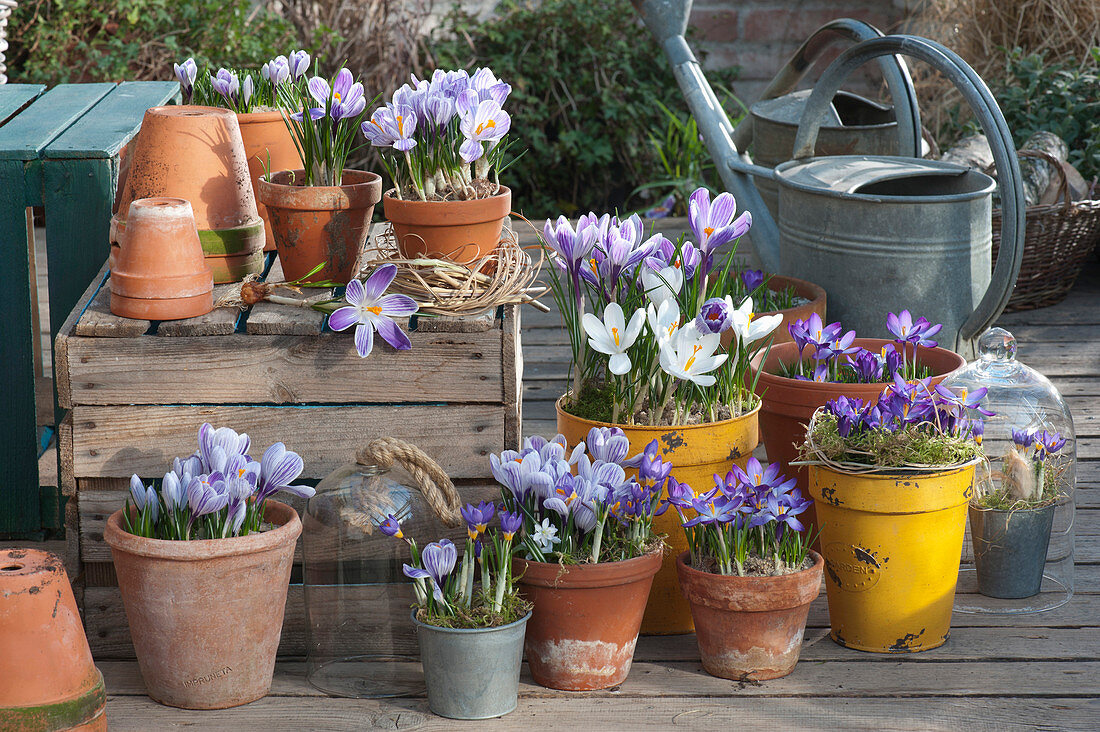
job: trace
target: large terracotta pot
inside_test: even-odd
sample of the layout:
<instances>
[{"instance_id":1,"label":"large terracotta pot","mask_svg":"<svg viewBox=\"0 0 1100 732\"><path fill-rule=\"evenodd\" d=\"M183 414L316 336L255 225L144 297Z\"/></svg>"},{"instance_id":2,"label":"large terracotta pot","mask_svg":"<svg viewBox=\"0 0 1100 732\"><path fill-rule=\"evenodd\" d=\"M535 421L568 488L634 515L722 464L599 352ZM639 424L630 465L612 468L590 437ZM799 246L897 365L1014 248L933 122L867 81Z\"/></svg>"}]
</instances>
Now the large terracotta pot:
<instances>
[{"instance_id":1,"label":"large terracotta pot","mask_svg":"<svg viewBox=\"0 0 1100 732\"><path fill-rule=\"evenodd\" d=\"M656 552L644 556L617 562L565 565L516 559L514 569L522 596L533 604L533 614L528 623L524 648L532 676L538 684L551 688L572 691L596 690L618 685L628 676L651 584L661 564L662 553Z\"/></svg>"},{"instance_id":2,"label":"large terracotta pot","mask_svg":"<svg viewBox=\"0 0 1100 732\"><path fill-rule=\"evenodd\" d=\"M425 257L450 260L462 264L470 264L491 253L499 244L504 223L511 211L511 190L501 185L501 192L490 198L462 201L424 201L394 198L392 189L383 198L385 218L392 224L401 253L408 258Z\"/></svg>"},{"instance_id":3,"label":"large terracotta pot","mask_svg":"<svg viewBox=\"0 0 1100 732\"><path fill-rule=\"evenodd\" d=\"M266 205L284 275L288 281L302 278L320 263L326 265L309 279L316 282L331 280L344 283L356 275L359 256L369 233L374 207L381 195L381 177L374 173L354 170L344 170L341 186L303 186L304 170L277 172L270 181L261 179L256 183L259 199Z\"/></svg>"},{"instance_id":4,"label":"large terracotta pot","mask_svg":"<svg viewBox=\"0 0 1100 732\"><path fill-rule=\"evenodd\" d=\"M144 320L167 320L197 317L213 310L213 277L206 263L195 225L191 204L183 199L162 197L132 201L129 207L125 228L116 231L111 243L109 259L110 270L111 312L119 316Z\"/></svg>"},{"instance_id":5,"label":"large terracotta pot","mask_svg":"<svg viewBox=\"0 0 1100 732\"><path fill-rule=\"evenodd\" d=\"M946 642L950 627L967 513L975 467L974 462L932 473L882 472L855 475L842 473L821 465L809 465L809 492L816 504L821 525L820 543L826 566L826 586L832 639L847 648L884 653L908 653L936 648Z\"/></svg>"},{"instance_id":6,"label":"large terracotta pot","mask_svg":"<svg viewBox=\"0 0 1100 732\"><path fill-rule=\"evenodd\" d=\"M781 275L772 275L769 279L769 289L778 291L793 286L795 294L809 301L794 307L776 311L766 311L754 314L756 318L777 314L781 314L783 318L781 325L772 333L773 346L793 341L786 326L799 320L808 319L811 314L817 313L823 320L826 316L827 295L823 288L811 282ZM728 349L733 336L733 330L727 330L722 335L723 346Z\"/></svg>"},{"instance_id":7,"label":"large terracotta pot","mask_svg":"<svg viewBox=\"0 0 1100 732\"><path fill-rule=\"evenodd\" d=\"M820 592L824 561L817 552L811 552L814 562L812 567L789 575L770 577L727 576L696 570L688 565L690 553L685 551L677 557L677 568L683 594L690 603L703 667L710 675L735 680L765 680L790 675L798 661L810 605Z\"/></svg>"},{"instance_id":8,"label":"large terracotta pot","mask_svg":"<svg viewBox=\"0 0 1100 732\"><path fill-rule=\"evenodd\" d=\"M241 705L261 698L269 692L282 626L295 543L303 528L296 512L285 504L267 500L265 519L278 527L262 533L225 539L180 541L150 539L129 534L121 525L122 509L109 516L104 536L111 550L133 643L150 698L166 705L194 709L219 709Z\"/></svg>"},{"instance_id":9,"label":"large terracotta pot","mask_svg":"<svg viewBox=\"0 0 1100 732\"><path fill-rule=\"evenodd\" d=\"M51 553L32 549L13 548L0 550L0 729L11 731L70 730L107 731L105 713L106 695L102 676L94 664L71 587L60 557Z\"/></svg>"},{"instance_id":10,"label":"large terracotta pot","mask_svg":"<svg viewBox=\"0 0 1100 732\"><path fill-rule=\"evenodd\" d=\"M294 140L279 111L238 113L237 117L245 151L249 173L255 193L257 180L268 170L272 172L301 169L303 164ZM265 251L276 251L276 246L266 206L258 200L257 207L265 229Z\"/></svg>"},{"instance_id":11,"label":"large terracotta pot","mask_svg":"<svg viewBox=\"0 0 1100 732\"><path fill-rule=\"evenodd\" d=\"M134 140L129 170L116 215L115 229L125 229L125 214L134 200L158 197L181 198L191 203L200 240L216 283L233 282L263 270L264 225L258 214L237 116L229 110L191 105L155 107L146 111L139 134Z\"/></svg>"},{"instance_id":12,"label":"large terracotta pot","mask_svg":"<svg viewBox=\"0 0 1100 732\"><path fill-rule=\"evenodd\" d=\"M700 492L710 489L715 474L725 476L735 462L743 468L759 442L757 417L758 409L736 418L719 422L678 427L658 427L615 425L578 418L562 409L563 396L556 404L558 430L571 446L584 441L592 427L619 427L629 439L631 456L642 452L651 441L658 440L664 459L673 462L672 476ZM653 583L650 599L641 631L645 634L674 634L691 632L693 628L690 606L680 591L676 567L676 556L687 548L687 541L675 511L667 511L653 521L654 534L663 534L672 552L664 561Z\"/></svg>"},{"instance_id":13,"label":"large terracotta pot","mask_svg":"<svg viewBox=\"0 0 1100 732\"><path fill-rule=\"evenodd\" d=\"M809 482L805 468L789 465L798 457L798 447L804 441L806 428L814 412L829 401L841 396L860 398L866 403L876 403L887 383L863 384L821 383L781 377L776 374L782 364L790 365L798 360L797 344L790 342L774 346L768 353L761 352L752 361L749 379L759 377L756 383L756 393L761 396L760 427L769 462L779 462L785 474L798 479L798 486L804 493ZM940 383L949 374L965 365L965 359L952 351L938 348L919 348L918 362L931 368L934 375L930 382L934 385ZM856 338L854 344L876 353L893 340ZM816 522L815 510L813 506L802 516L803 523ZM804 358L810 358L816 349L809 345L804 352Z\"/></svg>"}]
</instances>

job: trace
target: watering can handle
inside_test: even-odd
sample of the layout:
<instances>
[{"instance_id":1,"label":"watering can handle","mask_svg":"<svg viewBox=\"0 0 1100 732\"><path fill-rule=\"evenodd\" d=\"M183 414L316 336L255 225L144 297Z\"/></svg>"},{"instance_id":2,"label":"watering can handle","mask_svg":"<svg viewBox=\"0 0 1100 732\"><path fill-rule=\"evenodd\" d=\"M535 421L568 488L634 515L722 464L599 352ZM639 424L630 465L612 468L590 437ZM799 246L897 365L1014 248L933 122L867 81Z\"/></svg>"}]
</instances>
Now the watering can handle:
<instances>
[{"instance_id":1,"label":"watering can handle","mask_svg":"<svg viewBox=\"0 0 1100 732\"><path fill-rule=\"evenodd\" d=\"M817 59L838 40L862 41L884 37L882 32L866 22L849 18L840 18L821 26L803 43L776 75L762 94L759 100L769 100L791 92ZM921 126L918 101L907 66L899 56L879 60L881 71L889 90L898 126L899 154L920 156ZM747 150L753 139L753 115L745 115L731 135L737 150Z\"/></svg>"},{"instance_id":2,"label":"watering can handle","mask_svg":"<svg viewBox=\"0 0 1100 732\"><path fill-rule=\"evenodd\" d=\"M1002 208L1002 238L991 282L978 305L960 328L956 350L966 341L972 340L991 326L1007 305L1021 267L1024 246L1025 210L1021 174L1013 140L1003 115L986 84L970 66L951 50L932 40L909 35L894 35L864 41L844 51L827 68L813 90L804 110L794 144L794 159L812 157L819 130L833 96L851 73L868 61L886 55L905 55L928 63L946 76L960 92L973 111L989 141L998 176L998 185Z\"/></svg>"}]
</instances>

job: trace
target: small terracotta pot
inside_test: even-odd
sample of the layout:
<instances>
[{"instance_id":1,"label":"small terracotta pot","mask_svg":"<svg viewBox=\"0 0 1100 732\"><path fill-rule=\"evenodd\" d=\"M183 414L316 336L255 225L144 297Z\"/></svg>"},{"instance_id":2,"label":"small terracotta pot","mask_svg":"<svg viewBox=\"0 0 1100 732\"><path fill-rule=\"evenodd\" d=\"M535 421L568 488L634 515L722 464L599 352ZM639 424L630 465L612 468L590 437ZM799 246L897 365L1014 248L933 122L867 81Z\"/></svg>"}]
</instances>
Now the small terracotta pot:
<instances>
[{"instance_id":1,"label":"small terracotta pot","mask_svg":"<svg viewBox=\"0 0 1100 732\"><path fill-rule=\"evenodd\" d=\"M264 112L238 113L237 117L245 151L249 173L255 193L256 182L267 170L274 171L301 169L303 164L292 136L279 110ZM266 206L257 200L258 212L264 223L265 233L265 242L264 251L275 251L276 247Z\"/></svg>"},{"instance_id":2,"label":"small terracotta pot","mask_svg":"<svg viewBox=\"0 0 1100 732\"><path fill-rule=\"evenodd\" d=\"M120 221L115 228L125 228L124 218L131 202L142 198L167 197L183 198L191 203L200 239L216 283L232 282L263 270L264 225L258 213L239 125L235 114L229 110L190 105L157 107L147 110L139 134L135 139L127 178L118 207Z\"/></svg>"},{"instance_id":3,"label":"small terracotta pot","mask_svg":"<svg viewBox=\"0 0 1100 732\"><path fill-rule=\"evenodd\" d=\"M169 320L194 317L209 313L213 308L213 279L204 257L195 226L191 204L184 199L162 197L136 200L130 204L125 226L115 228L109 257L111 298L111 312L119 316L144 320Z\"/></svg>"},{"instance_id":4,"label":"small terracotta pot","mask_svg":"<svg viewBox=\"0 0 1100 732\"><path fill-rule=\"evenodd\" d=\"M823 288L811 282L781 275L772 275L769 279L769 289L776 291L792 287L796 295L810 301L791 308L775 311L767 311L754 314L755 318L778 314L783 315L782 323L772 334L773 346L793 341L786 326L799 320L808 319L811 314L817 313L823 320L826 316L827 295ZM727 330L722 335L722 345L728 349L733 336L733 330Z\"/></svg>"},{"instance_id":5,"label":"small terracotta pot","mask_svg":"<svg viewBox=\"0 0 1100 732\"><path fill-rule=\"evenodd\" d=\"M0 714L0 729L13 731L64 730L108 730L105 714L106 695L102 676L94 664L71 587L60 557L51 553L32 549L0 549Z\"/></svg>"},{"instance_id":6,"label":"small terracotta pot","mask_svg":"<svg viewBox=\"0 0 1100 732\"><path fill-rule=\"evenodd\" d=\"M810 605L820 593L824 562L822 556L812 551L813 567L792 574L772 577L750 577L728 576L700 571L688 566L689 552L683 552L676 560L682 592L690 603L703 667L710 675L735 680L762 680L778 678L790 674L798 661Z\"/></svg>"},{"instance_id":7,"label":"small terracotta pot","mask_svg":"<svg viewBox=\"0 0 1100 732\"><path fill-rule=\"evenodd\" d=\"M501 185L499 194L489 198L463 201L424 201L395 198L391 189L383 198L385 218L392 224L401 253L408 258L425 257L450 260L462 264L470 264L491 253L499 244L504 223L511 211L511 190Z\"/></svg>"},{"instance_id":8,"label":"small terracotta pot","mask_svg":"<svg viewBox=\"0 0 1100 732\"><path fill-rule=\"evenodd\" d=\"M268 500L264 518L278 527L269 531L226 539L179 541L149 539L130 534L121 526L122 509L109 516L104 536L111 550L133 643L149 696L164 705L194 709L219 709L241 705L264 697L270 688L282 626L295 543L303 528L296 512L288 505Z\"/></svg>"},{"instance_id":9,"label":"small terracotta pot","mask_svg":"<svg viewBox=\"0 0 1100 732\"><path fill-rule=\"evenodd\" d=\"M524 648L533 678L539 685L560 690L579 691L602 689L622 683L628 675L653 578L661 566L662 552L653 553L624 561L593 564L564 565L516 559L514 568L522 596L533 604L533 614L528 624Z\"/></svg>"},{"instance_id":10,"label":"small terracotta pot","mask_svg":"<svg viewBox=\"0 0 1100 732\"><path fill-rule=\"evenodd\" d=\"M326 265L310 279L316 282L328 280L346 282L356 275L358 259L369 232L374 207L381 195L381 177L374 173L354 170L344 170L341 186L305 186L303 169L276 173L270 181L261 178L256 184L260 201L267 206L273 234L285 277L288 281L302 278L320 263Z\"/></svg>"}]
</instances>

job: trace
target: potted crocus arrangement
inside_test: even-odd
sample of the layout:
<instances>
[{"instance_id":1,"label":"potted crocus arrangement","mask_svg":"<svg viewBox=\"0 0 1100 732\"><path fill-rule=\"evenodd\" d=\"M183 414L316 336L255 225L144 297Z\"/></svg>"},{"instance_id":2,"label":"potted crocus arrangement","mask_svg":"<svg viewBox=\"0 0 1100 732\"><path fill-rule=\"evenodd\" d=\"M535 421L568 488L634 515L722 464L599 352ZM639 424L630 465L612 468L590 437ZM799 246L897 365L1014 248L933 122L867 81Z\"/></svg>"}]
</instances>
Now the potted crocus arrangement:
<instances>
[{"instance_id":1,"label":"potted crocus arrangement","mask_svg":"<svg viewBox=\"0 0 1100 732\"><path fill-rule=\"evenodd\" d=\"M136 474L131 480L131 502L108 518L104 537L111 549L136 655L150 696L163 704L194 709L216 709L241 705L266 696L270 687L281 631L295 543L303 528L295 510L270 498L283 490L303 498L313 495L313 487L293 484L303 470L303 459L280 443L271 444L258 462L249 457L249 435L205 424L199 430L197 452L175 460L158 484L146 485Z\"/></svg>"},{"instance_id":2,"label":"potted crocus arrangement","mask_svg":"<svg viewBox=\"0 0 1100 732\"><path fill-rule=\"evenodd\" d=\"M980 405L986 389L956 392L942 385L933 387L927 379L907 381L898 374L874 404L842 396L817 411L810 423L802 450L809 474L809 492L816 502L833 640L846 647L884 653L907 653L935 648L947 641L967 513L976 466L984 458L979 440L985 428L981 417L993 414Z\"/></svg>"},{"instance_id":3,"label":"potted crocus arrangement","mask_svg":"<svg viewBox=\"0 0 1100 732\"><path fill-rule=\"evenodd\" d=\"M472 75L464 70L451 71L435 70L429 80L416 78L395 91L390 102L374 111L362 127L363 134L378 150L394 186L383 198L385 216L392 226L399 247L406 258L426 257L447 259L463 264L470 264L495 250L511 206L511 190L499 183L499 174L506 164L511 117L502 108L512 88L487 68L478 68Z\"/></svg>"},{"instance_id":4,"label":"potted crocus arrangement","mask_svg":"<svg viewBox=\"0 0 1100 732\"><path fill-rule=\"evenodd\" d=\"M662 540L653 533L653 519L668 508L660 501L671 466L661 457L655 440L645 451L628 459L629 441L617 428L592 429L585 440L569 451L565 437L526 439L521 451L507 451L491 456L492 474L502 486L503 501L510 514L522 517L522 530L517 536L519 550L514 570L522 595L534 606L525 641L526 655L534 681L546 687L575 691L600 689L617 685L627 678L653 578L662 563ZM627 477L628 466L638 470L638 478Z\"/></svg>"},{"instance_id":5,"label":"potted crocus arrangement","mask_svg":"<svg viewBox=\"0 0 1100 732\"><path fill-rule=\"evenodd\" d=\"M460 511L467 524L467 538L461 558L452 540L442 539L419 548L414 540L404 535L396 518L391 515L379 526L383 533L406 541L412 562L403 566L404 574L413 579L417 602L412 614L416 626L430 709L438 715L454 719L488 719L509 713L516 708L525 630L531 615L530 606L517 594L512 559L518 547L515 538L523 522L522 516L486 501L476 505L468 504ZM495 515L499 515L499 530L488 527Z\"/></svg>"},{"instance_id":6,"label":"potted crocus arrangement","mask_svg":"<svg viewBox=\"0 0 1100 732\"><path fill-rule=\"evenodd\" d=\"M656 438L678 481L696 485L708 483L714 473L725 475L734 463L743 465L758 443L757 415L759 400L745 381L749 363L782 321L782 315L755 317L752 297L737 302L728 293L733 290L735 242L750 228L751 218L747 212L737 216L733 196L725 192L711 200L708 190L702 187L690 196L691 226L695 241L671 241L659 233L647 237L637 216L623 220L607 215L582 215L575 228L563 217L545 224L543 241L553 263L551 285L570 338L573 366L572 389L557 402L557 427L571 443L582 441L592 428L614 426L626 435L632 453L639 453ZM675 556L687 548L674 517L667 515L658 523L657 532L669 535L673 551L655 581L643 633L680 633L692 630L690 610L677 586Z\"/></svg>"},{"instance_id":7,"label":"potted crocus arrangement","mask_svg":"<svg viewBox=\"0 0 1100 732\"><path fill-rule=\"evenodd\" d=\"M764 469L755 458L750 458L746 469L735 466L725 477L714 475L715 487L697 496L687 484L670 484L667 498L680 517L689 548L676 558L681 589L691 606L702 663L707 673L724 678L761 680L782 677L792 672L799 656L810 604L819 594L824 563L821 556L810 549L809 532L799 517L811 503L773 464Z\"/></svg>"},{"instance_id":8,"label":"potted crocus arrangement","mask_svg":"<svg viewBox=\"0 0 1100 732\"><path fill-rule=\"evenodd\" d=\"M341 68L332 80L317 76L308 79L304 92L299 86L283 85L278 87L284 118L304 167L299 169L271 171L257 182L257 198L268 208L272 231L285 277L289 280L298 280L311 273L312 281L346 282L355 274L360 253L369 231L374 207L381 195L381 177L374 173L344 168L349 157L356 148L359 124L368 105L363 86L347 68Z\"/></svg>"},{"instance_id":9,"label":"potted crocus arrangement","mask_svg":"<svg viewBox=\"0 0 1100 732\"><path fill-rule=\"evenodd\" d=\"M1064 493L1066 468L1062 451L1068 441L1059 433L1037 428L1011 429L1012 443L1003 455L998 487L990 481L977 481L975 493L969 507L970 528L979 593L990 597L1012 599L1031 597L1040 591L1057 501Z\"/></svg>"}]
</instances>

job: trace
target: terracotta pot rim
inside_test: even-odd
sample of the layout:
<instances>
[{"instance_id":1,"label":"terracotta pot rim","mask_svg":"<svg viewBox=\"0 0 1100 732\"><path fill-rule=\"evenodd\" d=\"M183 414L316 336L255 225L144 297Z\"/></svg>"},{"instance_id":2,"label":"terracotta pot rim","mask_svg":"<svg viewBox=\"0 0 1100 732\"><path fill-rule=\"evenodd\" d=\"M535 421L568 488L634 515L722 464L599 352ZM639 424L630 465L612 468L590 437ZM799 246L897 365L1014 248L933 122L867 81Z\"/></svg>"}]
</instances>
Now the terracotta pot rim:
<instances>
[{"instance_id":1,"label":"terracotta pot rim","mask_svg":"<svg viewBox=\"0 0 1100 732\"><path fill-rule=\"evenodd\" d=\"M397 198L393 195L396 189L390 188L383 193L383 200L399 207L425 206L440 207L470 207L488 202L497 201L505 197L511 197L511 188L500 183L500 191L492 196L469 200L446 200L438 201L430 200L426 201L413 199Z\"/></svg>"},{"instance_id":2,"label":"terracotta pot rim","mask_svg":"<svg viewBox=\"0 0 1100 732\"><path fill-rule=\"evenodd\" d=\"M788 322L787 316L805 308L809 308L827 297L826 291L820 286L810 281L784 275L772 274L768 282L768 289L773 291L777 290L772 285L781 280L780 287L784 284L795 287L795 294L809 300L809 302L780 310L759 312L756 317L778 314L784 315L784 323Z\"/></svg>"},{"instance_id":3,"label":"terracotta pot rim","mask_svg":"<svg viewBox=\"0 0 1100 732\"><path fill-rule=\"evenodd\" d=\"M559 589L582 589L600 587L610 587L631 584L655 575L663 562L664 546L641 556L619 561L568 565L564 565L517 558L516 561L524 563L525 570L532 570L542 577L533 577L530 571L525 571L519 582L523 584Z\"/></svg>"},{"instance_id":4,"label":"terracotta pot rim","mask_svg":"<svg viewBox=\"0 0 1100 732\"><path fill-rule=\"evenodd\" d=\"M502 626L498 626L478 628L447 628L426 623L418 620L417 615L419 611L415 608L411 613L411 618L416 626L443 633L460 635L465 634L484 634L512 629L521 624L527 623L533 615L533 610L529 610L525 615L513 622Z\"/></svg>"},{"instance_id":5,"label":"terracotta pot rim","mask_svg":"<svg viewBox=\"0 0 1100 732\"><path fill-rule=\"evenodd\" d=\"M810 548L809 552L814 561L812 566L800 571L780 576L751 576L723 575L705 572L695 569L686 563L691 552L685 550L676 559L678 570L696 582L721 586L728 588L735 587L749 593L763 596L764 601L758 605L750 601L739 611L756 612L766 612L800 607L813 601L820 593L820 580L824 567L824 557ZM805 602L766 602L775 597L768 594L783 589L794 589L811 581L811 575L817 575L818 584L812 597ZM689 601L717 609L728 609L727 605L711 601L705 597L692 593L681 583L682 590Z\"/></svg>"},{"instance_id":6,"label":"terracotta pot rim","mask_svg":"<svg viewBox=\"0 0 1100 732\"><path fill-rule=\"evenodd\" d=\"M361 209L375 206L379 201L382 183L381 177L377 173L345 168L343 181L350 175L354 181L337 186L316 186L294 185L283 182L292 174L304 177L304 169L278 171L270 181L261 176L254 181L258 200L270 209L283 209L307 211Z\"/></svg>"},{"instance_id":7,"label":"terracotta pot rim","mask_svg":"<svg viewBox=\"0 0 1100 732\"><path fill-rule=\"evenodd\" d=\"M226 108L189 104L187 105L165 105L148 108L147 112L153 112L158 115L162 116L179 117L184 116L188 117L195 116L231 116L236 118L236 113Z\"/></svg>"},{"instance_id":8,"label":"terracotta pot rim","mask_svg":"<svg viewBox=\"0 0 1100 732\"><path fill-rule=\"evenodd\" d=\"M270 110L268 111L258 111L243 113L236 113L239 124L252 124L272 122L277 120L282 121L282 112L278 110Z\"/></svg>"},{"instance_id":9,"label":"terracotta pot rim","mask_svg":"<svg viewBox=\"0 0 1100 732\"><path fill-rule=\"evenodd\" d=\"M762 401L751 411L729 419L690 425L675 426L671 425L630 425L609 423L582 418L565 411L562 407L562 401L572 393L568 392L555 401L556 414L591 427L616 427L627 433L634 431L660 431L667 432L672 430L681 431L690 431L729 425L742 421L747 421L754 417L760 410L762 406Z\"/></svg>"},{"instance_id":10,"label":"terracotta pot rim","mask_svg":"<svg viewBox=\"0 0 1100 732\"><path fill-rule=\"evenodd\" d=\"M123 509L119 509L108 518L104 538L112 549L140 556L179 561L197 561L265 552L295 540L302 533L302 524L296 511L288 505L277 501L267 500L265 508L265 518L279 523L278 527L272 530L240 537L178 541L146 538L131 534L124 529L121 522Z\"/></svg>"},{"instance_id":11,"label":"terracotta pot rim","mask_svg":"<svg viewBox=\"0 0 1100 732\"><path fill-rule=\"evenodd\" d=\"M502 185L499 193L491 197L471 200L427 201L394 198L392 188L383 195L382 201L386 219L394 224L427 228L432 227L448 228L491 223L507 219L511 212L511 189Z\"/></svg>"}]
</instances>

